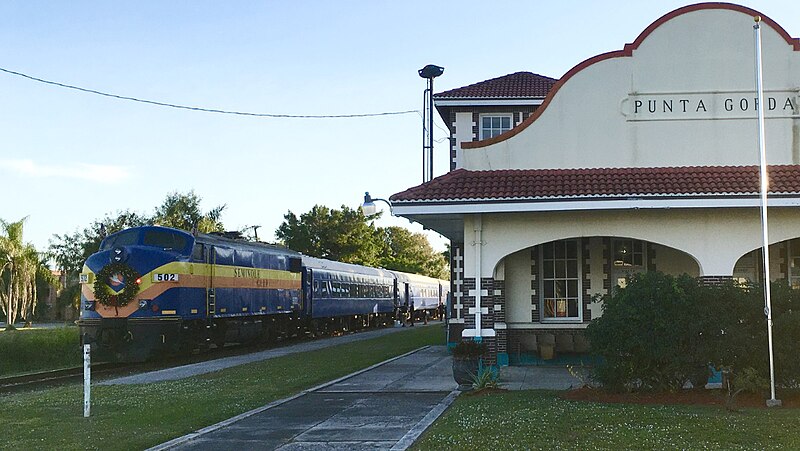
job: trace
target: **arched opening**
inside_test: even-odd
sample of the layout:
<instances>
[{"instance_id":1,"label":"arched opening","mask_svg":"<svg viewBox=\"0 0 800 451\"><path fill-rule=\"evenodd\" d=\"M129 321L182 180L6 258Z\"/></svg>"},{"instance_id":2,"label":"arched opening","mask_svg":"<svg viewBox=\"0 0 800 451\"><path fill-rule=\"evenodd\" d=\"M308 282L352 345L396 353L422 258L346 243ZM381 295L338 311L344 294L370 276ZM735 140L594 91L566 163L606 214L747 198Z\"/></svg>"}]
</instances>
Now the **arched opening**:
<instances>
[{"instance_id":1,"label":"arched opening","mask_svg":"<svg viewBox=\"0 0 800 451\"><path fill-rule=\"evenodd\" d=\"M769 268L771 281L785 280L794 288L800 288L800 237L774 243L769 245L770 263ZM733 269L733 279L740 283L762 283L764 279L764 274L762 248L756 248L741 256L736 262Z\"/></svg>"},{"instance_id":2,"label":"arched opening","mask_svg":"<svg viewBox=\"0 0 800 451\"><path fill-rule=\"evenodd\" d=\"M700 276L699 264L692 256L684 252L664 245L626 237L584 237L557 240L528 247L505 256L495 271L495 278L504 280L505 290L506 318L507 324L546 323L551 321L559 323L584 323L601 314L600 309L594 306L598 297L608 293L613 286L624 285L628 276L637 273L656 270L675 275L686 273L694 277Z\"/></svg>"},{"instance_id":3,"label":"arched opening","mask_svg":"<svg viewBox=\"0 0 800 451\"><path fill-rule=\"evenodd\" d=\"M495 268L493 278L502 289L495 292L494 319L506 330L508 358L513 364L531 362L525 358L538 359L547 343L552 343L556 358L584 353L589 350L582 331L592 320L602 315L602 297L618 285L624 285L629 275L647 271L660 271L676 275L685 273L695 277L700 276L700 268L695 258L685 252L660 244L628 237L608 236L566 238L533 245L506 255Z\"/></svg>"}]
</instances>

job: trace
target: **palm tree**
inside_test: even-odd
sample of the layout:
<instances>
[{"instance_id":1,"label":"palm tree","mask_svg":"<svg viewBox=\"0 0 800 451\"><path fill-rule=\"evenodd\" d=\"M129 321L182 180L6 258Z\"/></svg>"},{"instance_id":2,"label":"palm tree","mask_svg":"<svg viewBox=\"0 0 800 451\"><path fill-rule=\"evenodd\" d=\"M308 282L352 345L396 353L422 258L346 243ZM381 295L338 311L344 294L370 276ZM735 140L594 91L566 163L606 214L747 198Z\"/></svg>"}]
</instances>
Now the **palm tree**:
<instances>
[{"instance_id":1,"label":"palm tree","mask_svg":"<svg viewBox=\"0 0 800 451\"><path fill-rule=\"evenodd\" d=\"M23 225L26 217L16 222L6 222L0 218L0 262L3 262L2 271L0 279L0 305L7 320L7 329L14 329L13 324L20 315L32 315L35 311L37 301L36 276L39 265L39 256L33 245L22 243Z\"/></svg>"}]
</instances>

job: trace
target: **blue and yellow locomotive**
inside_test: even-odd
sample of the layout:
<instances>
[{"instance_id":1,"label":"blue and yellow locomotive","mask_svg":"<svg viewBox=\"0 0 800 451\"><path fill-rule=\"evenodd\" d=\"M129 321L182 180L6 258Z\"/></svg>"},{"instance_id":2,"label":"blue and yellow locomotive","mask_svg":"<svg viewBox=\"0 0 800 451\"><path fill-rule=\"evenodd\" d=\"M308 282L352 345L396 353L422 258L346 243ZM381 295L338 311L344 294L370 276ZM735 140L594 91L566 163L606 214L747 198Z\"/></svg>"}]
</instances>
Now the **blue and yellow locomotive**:
<instances>
[{"instance_id":1,"label":"blue and yellow locomotive","mask_svg":"<svg viewBox=\"0 0 800 451\"><path fill-rule=\"evenodd\" d=\"M101 360L142 361L160 354L186 353L231 342L243 343L304 333L329 333L391 324L400 309L414 301L417 313L434 316L441 311L450 283L421 276L308 257L282 247L231 238L221 235L191 234L180 230L156 226L145 226L123 230L104 239L98 252L87 259L81 275L81 316L78 322L83 341L94 343L93 350Z\"/></svg>"}]
</instances>

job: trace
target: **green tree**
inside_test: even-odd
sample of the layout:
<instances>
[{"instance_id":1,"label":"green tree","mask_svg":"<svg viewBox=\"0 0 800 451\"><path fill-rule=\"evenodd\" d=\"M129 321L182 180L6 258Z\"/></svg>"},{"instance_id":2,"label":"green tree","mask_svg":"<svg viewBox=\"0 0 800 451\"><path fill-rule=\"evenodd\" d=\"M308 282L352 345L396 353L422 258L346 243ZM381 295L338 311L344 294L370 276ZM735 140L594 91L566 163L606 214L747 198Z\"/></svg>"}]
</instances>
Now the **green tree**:
<instances>
[{"instance_id":1,"label":"green tree","mask_svg":"<svg viewBox=\"0 0 800 451\"><path fill-rule=\"evenodd\" d=\"M381 247L377 232L373 225L367 223L367 218L360 209L351 209L344 205L338 210L316 204L309 212L301 214L299 218L290 211L284 216L285 220L275 232L276 237L286 246L307 255L350 263L372 266L379 264L379 251Z\"/></svg>"},{"instance_id":2,"label":"green tree","mask_svg":"<svg viewBox=\"0 0 800 451\"><path fill-rule=\"evenodd\" d=\"M379 228L378 232L382 239L386 252L382 253L380 265L388 269L425 275L436 278L448 278L448 264L443 254L435 252L424 234L420 233L414 233L402 227L391 226L386 228Z\"/></svg>"},{"instance_id":3,"label":"green tree","mask_svg":"<svg viewBox=\"0 0 800 451\"><path fill-rule=\"evenodd\" d=\"M82 231L76 231L71 234L55 235L50 240L48 250L48 256L65 275L65 286L58 298L57 303L59 307L71 305L77 309L80 299L80 286L78 282L78 276L86 259L99 250L100 243L105 236L131 227L145 225L151 222L147 217L135 212L127 210L119 212L114 216L108 215L102 219L94 221Z\"/></svg>"},{"instance_id":4,"label":"green tree","mask_svg":"<svg viewBox=\"0 0 800 451\"><path fill-rule=\"evenodd\" d=\"M161 206L157 207L153 219L155 224L191 231L195 229L200 232L204 233L224 231L224 227L220 219L222 212L227 205L218 206L209 211L204 213L200 207L201 199L192 189L187 193L173 192L168 194Z\"/></svg>"},{"instance_id":5,"label":"green tree","mask_svg":"<svg viewBox=\"0 0 800 451\"><path fill-rule=\"evenodd\" d=\"M13 324L20 316L27 317L35 313L37 300L36 277L40 262L38 253L32 245L23 242L23 227L25 218L15 222L0 221L0 259L4 271L0 280L0 298L4 317L11 319L6 328L13 329Z\"/></svg>"}]
</instances>

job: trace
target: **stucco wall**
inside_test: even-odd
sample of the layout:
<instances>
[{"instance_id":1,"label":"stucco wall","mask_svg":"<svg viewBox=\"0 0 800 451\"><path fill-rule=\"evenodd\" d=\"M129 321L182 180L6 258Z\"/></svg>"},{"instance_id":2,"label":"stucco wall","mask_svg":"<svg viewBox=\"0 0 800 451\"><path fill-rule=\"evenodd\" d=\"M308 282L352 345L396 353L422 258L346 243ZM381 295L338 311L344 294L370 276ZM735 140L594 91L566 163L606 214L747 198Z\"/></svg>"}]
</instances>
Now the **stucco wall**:
<instances>
[{"instance_id":1,"label":"stucco wall","mask_svg":"<svg viewBox=\"0 0 800 451\"><path fill-rule=\"evenodd\" d=\"M656 270L669 274L677 275L685 273L693 277L699 276L699 268L697 262L689 255L681 251L668 247L660 245L655 245L654 248L656 256L655 261Z\"/></svg>"},{"instance_id":2,"label":"stucco wall","mask_svg":"<svg viewBox=\"0 0 800 451\"><path fill-rule=\"evenodd\" d=\"M689 254L699 265L699 275L731 276L736 262L741 256L760 246L761 238L759 212L754 208L719 208L715 209L669 209L647 210L593 211L482 214L482 243L481 272L483 277L490 277L499 261L510 254L534 245L560 239L601 236L634 238L670 247ZM770 208L770 242L775 243L800 236L800 209L784 208ZM465 262L475 262L474 215L466 215L464 224L465 240ZM465 264L465 276L475 277L475 263Z\"/></svg>"},{"instance_id":3,"label":"stucco wall","mask_svg":"<svg viewBox=\"0 0 800 451\"><path fill-rule=\"evenodd\" d=\"M630 56L605 59L583 68L564 83L537 119L517 135L490 146L464 150L464 168L474 170L521 168L650 167L704 165L750 165L758 163L756 113L752 103L755 96L753 18L743 12L721 9L706 9L677 16L656 28ZM800 164L800 112L798 108L798 81L800 77L800 56L775 29L763 23L762 39L765 95L777 98L775 111L767 111L766 125L768 160L771 164ZM636 99L647 103L647 99L671 100L675 109L671 114L631 114ZM737 112L739 99L746 99L749 109ZM784 110L785 98L792 98L794 109ZM732 112L725 111L727 98L731 99ZM681 105L689 108L686 113L677 111ZM704 99L704 112L696 101ZM691 100L684 105L681 99Z\"/></svg>"}]
</instances>

